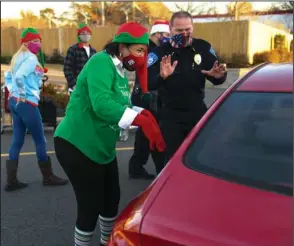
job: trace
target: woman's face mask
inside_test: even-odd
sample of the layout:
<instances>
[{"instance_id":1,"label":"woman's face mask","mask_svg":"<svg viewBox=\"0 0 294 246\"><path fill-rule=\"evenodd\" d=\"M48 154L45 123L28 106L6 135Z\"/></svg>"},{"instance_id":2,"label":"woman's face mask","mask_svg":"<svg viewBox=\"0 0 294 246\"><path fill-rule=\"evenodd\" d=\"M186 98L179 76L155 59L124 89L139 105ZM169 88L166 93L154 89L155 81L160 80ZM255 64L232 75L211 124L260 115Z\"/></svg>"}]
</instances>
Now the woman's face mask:
<instances>
[{"instance_id":1,"label":"woman's face mask","mask_svg":"<svg viewBox=\"0 0 294 246\"><path fill-rule=\"evenodd\" d=\"M123 63L124 68L128 70L129 71L134 71L138 68L145 64L145 57L143 56L135 56L130 53L128 56L124 57L122 61Z\"/></svg>"},{"instance_id":2,"label":"woman's face mask","mask_svg":"<svg viewBox=\"0 0 294 246\"><path fill-rule=\"evenodd\" d=\"M132 52L130 48L125 48L123 53L124 55L122 61L124 68L130 71L134 71L145 64L146 56L146 51L144 51L144 48L140 46L135 46L137 47L132 46Z\"/></svg>"},{"instance_id":3,"label":"woman's face mask","mask_svg":"<svg viewBox=\"0 0 294 246\"><path fill-rule=\"evenodd\" d=\"M80 34L79 37L81 41L82 42L86 43L89 42L90 38L91 40L91 35L89 34Z\"/></svg>"},{"instance_id":4,"label":"woman's face mask","mask_svg":"<svg viewBox=\"0 0 294 246\"><path fill-rule=\"evenodd\" d=\"M40 51L41 47L41 43L39 42L29 42L27 46L27 47L30 51L31 52L34 54L36 54Z\"/></svg>"}]
</instances>

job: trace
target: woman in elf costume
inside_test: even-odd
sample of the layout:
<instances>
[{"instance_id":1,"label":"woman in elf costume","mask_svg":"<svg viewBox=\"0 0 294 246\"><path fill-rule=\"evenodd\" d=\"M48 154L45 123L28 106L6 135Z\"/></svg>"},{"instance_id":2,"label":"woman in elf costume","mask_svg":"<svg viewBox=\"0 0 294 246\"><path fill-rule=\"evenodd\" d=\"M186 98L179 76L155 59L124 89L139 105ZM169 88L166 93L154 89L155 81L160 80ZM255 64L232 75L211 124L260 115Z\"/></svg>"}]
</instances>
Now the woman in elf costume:
<instances>
[{"instance_id":1,"label":"woman in elf costume","mask_svg":"<svg viewBox=\"0 0 294 246\"><path fill-rule=\"evenodd\" d=\"M40 97L40 88L42 85L42 78L47 69L44 66L44 57L41 48L41 35L33 28L26 28L21 34L21 47L12 58L10 71L5 74L5 83L10 93L8 105L12 114L13 122L13 138L11 146L9 150L9 160L6 161L7 179L6 191L11 191L27 187L27 183L19 182L17 178L17 174L19 155L25 139L26 129L28 129L32 136L35 143L39 167L43 176L43 185L65 185L68 181L55 176L52 171L50 158L48 156L46 152L46 143L41 116L39 111L38 104ZM37 56L39 52L41 64L39 62Z\"/></svg>"},{"instance_id":2,"label":"woman in elf costume","mask_svg":"<svg viewBox=\"0 0 294 246\"><path fill-rule=\"evenodd\" d=\"M54 139L56 156L72 184L76 197L78 210L75 231L75 246L84 246L91 245L92 237L99 217L101 232L101 245L107 245L112 228L117 215L120 198L119 176L116 155L116 144L121 128L125 129L132 125L139 126L150 141L151 148L156 148L160 151L164 151L165 145L156 121L149 111L131 105L129 88L125 70L136 71L140 79L141 86L145 94L144 97L147 101L149 97L147 85L147 59L146 52L149 41L148 29L136 23L127 23L120 26L112 42L106 46L104 50L94 55L85 66L78 77L76 88L72 94L66 111L66 115L57 128Z\"/></svg>"}]
</instances>

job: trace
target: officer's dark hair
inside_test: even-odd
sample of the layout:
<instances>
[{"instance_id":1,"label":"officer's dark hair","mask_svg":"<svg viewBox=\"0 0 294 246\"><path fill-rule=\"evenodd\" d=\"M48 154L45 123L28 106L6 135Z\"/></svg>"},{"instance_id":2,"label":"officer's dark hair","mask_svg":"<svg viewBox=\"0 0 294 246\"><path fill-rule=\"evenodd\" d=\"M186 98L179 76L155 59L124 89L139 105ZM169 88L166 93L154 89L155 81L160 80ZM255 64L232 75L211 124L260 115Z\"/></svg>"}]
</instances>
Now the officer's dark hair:
<instances>
[{"instance_id":1,"label":"officer's dark hair","mask_svg":"<svg viewBox=\"0 0 294 246\"><path fill-rule=\"evenodd\" d=\"M171 16L170 25L171 27L173 24L175 19L178 18L190 18L191 20L191 22L193 22L193 18L191 14L189 12L185 11L180 11L173 13L173 15Z\"/></svg>"},{"instance_id":2,"label":"officer's dark hair","mask_svg":"<svg viewBox=\"0 0 294 246\"><path fill-rule=\"evenodd\" d=\"M120 55L119 50L119 43L113 43L111 39L104 47L104 49L106 52L108 54L113 57L115 56L118 57ZM127 47L128 47L132 44L123 44Z\"/></svg>"}]
</instances>

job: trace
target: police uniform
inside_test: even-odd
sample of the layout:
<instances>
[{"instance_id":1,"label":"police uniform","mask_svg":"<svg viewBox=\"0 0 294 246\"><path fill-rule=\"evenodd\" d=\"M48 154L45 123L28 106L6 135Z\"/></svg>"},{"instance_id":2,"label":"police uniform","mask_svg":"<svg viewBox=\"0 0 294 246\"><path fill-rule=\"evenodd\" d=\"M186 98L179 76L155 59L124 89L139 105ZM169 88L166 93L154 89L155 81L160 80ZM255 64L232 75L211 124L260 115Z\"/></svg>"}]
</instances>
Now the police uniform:
<instances>
[{"instance_id":1,"label":"police uniform","mask_svg":"<svg viewBox=\"0 0 294 246\"><path fill-rule=\"evenodd\" d=\"M158 47L148 54L148 71L154 71L148 74L150 83L156 83L162 94L162 107L160 110L161 126L163 135L167 146L166 151L166 162L170 159L195 125L207 111L207 107L204 102L205 92L205 82L207 78L213 85L220 85L226 81L227 73L221 78L217 79L203 74L200 70L210 70L218 59L212 47L207 41L199 39L192 39L191 45L183 48L174 48L169 42ZM176 59L178 63L173 74L164 80L160 76L160 63L164 55L171 55L172 64Z\"/></svg>"},{"instance_id":2,"label":"police uniform","mask_svg":"<svg viewBox=\"0 0 294 246\"><path fill-rule=\"evenodd\" d=\"M155 177L147 172L143 167L147 163L150 152L155 166L157 174L163 169L165 156L163 152L158 152L157 150L151 151L148 139L144 135L140 128L138 128L135 135L134 152L129 162L129 174L131 178L142 178L151 179ZM160 108L157 90L157 85L153 83L154 84L148 82L148 89L152 96L152 101L148 104L144 104L143 99L142 101L141 95L142 95L140 86L136 75L135 84L132 95L132 105L137 106L147 109L157 118L157 110L159 106ZM152 40L149 40L148 52L152 52L157 46ZM152 81L153 82L157 83L156 81Z\"/></svg>"}]
</instances>

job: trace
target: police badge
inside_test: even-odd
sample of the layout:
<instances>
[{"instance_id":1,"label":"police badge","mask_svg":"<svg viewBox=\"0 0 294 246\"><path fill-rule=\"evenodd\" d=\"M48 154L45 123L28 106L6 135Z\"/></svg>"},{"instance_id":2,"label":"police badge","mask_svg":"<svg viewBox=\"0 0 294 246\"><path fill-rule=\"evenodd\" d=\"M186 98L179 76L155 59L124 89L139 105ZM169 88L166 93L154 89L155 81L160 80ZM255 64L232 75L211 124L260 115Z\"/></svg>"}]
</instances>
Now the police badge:
<instances>
[{"instance_id":1,"label":"police badge","mask_svg":"<svg viewBox=\"0 0 294 246\"><path fill-rule=\"evenodd\" d=\"M200 65L201 61L202 61L201 56L200 54L195 54L194 58L194 62L198 65Z\"/></svg>"}]
</instances>

